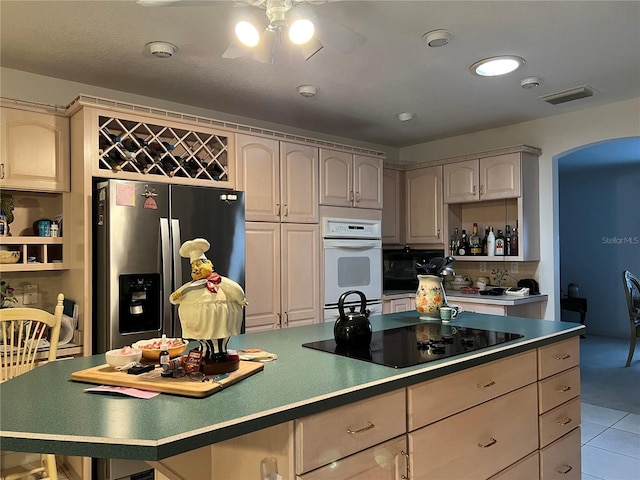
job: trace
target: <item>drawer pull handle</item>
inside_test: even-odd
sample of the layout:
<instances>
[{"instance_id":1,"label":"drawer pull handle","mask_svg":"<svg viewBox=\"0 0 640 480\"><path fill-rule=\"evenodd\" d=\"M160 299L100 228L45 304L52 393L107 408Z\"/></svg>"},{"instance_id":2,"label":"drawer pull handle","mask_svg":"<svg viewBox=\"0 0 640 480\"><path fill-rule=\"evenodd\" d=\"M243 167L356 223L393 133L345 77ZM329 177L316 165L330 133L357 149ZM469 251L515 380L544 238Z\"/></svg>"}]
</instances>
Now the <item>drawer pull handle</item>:
<instances>
[{"instance_id":1,"label":"drawer pull handle","mask_svg":"<svg viewBox=\"0 0 640 480\"><path fill-rule=\"evenodd\" d=\"M490 441L484 444L480 443L478 443L478 447L485 448L492 446L497 443L497 440L493 438L490 438Z\"/></svg>"},{"instance_id":2,"label":"drawer pull handle","mask_svg":"<svg viewBox=\"0 0 640 480\"><path fill-rule=\"evenodd\" d=\"M568 391L571 390L571 386L564 386L557 389L558 394L559 393L563 393Z\"/></svg>"},{"instance_id":3,"label":"drawer pull handle","mask_svg":"<svg viewBox=\"0 0 640 480\"><path fill-rule=\"evenodd\" d=\"M562 354L564 355L560 355L556 356L557 361L558 360L563 360L568 359L572 356L569 354Z\"/></svg>"},{"instance_id":4,"label":"drawer pull handle","mask_svg":"<svg viewBox=\"0 0 640 480\"><path fill-rule=\"evenodd\" d=\"M567 425L572 422L572 419L570 417L566 417L564 421L557 422L562 426Z\"/></svg>"},{"instance_id":5,"label":"drawer pull handle","mask_svg":"<svg viewBox=\"0 0 640 480\"><path fill-rule=\"evenodd\" d=\"M369 430L375 427L375 425L370 422L368 422L367 426L364 427L360 429L356 430L347 429L346 432L349 434L356 434L361 433L365 431Z\"/></svg>"},{"instance_id":6,"label":"drawer pull handle","mask_svg":"<svg viewBox=\"0 0 640 480\"><path fill-rule=\"evenodd\" d=\"M557 473L563 474L563 475L568 473L572 470L572 466L564 464L561 468L557 470Z\"/></svg>"},{"instance_id":7,"label":"drawer pull handle","mask_svg":"<svg viewBox=\"0 0 640 480\"><path fill-rule=\"evenodd\" d=\"M482 384L477 384L477 388L480 389L490 387L496 384L495 383L493 380L490 380L487 384L481 385Z\"/></svg>"}]
</instances>

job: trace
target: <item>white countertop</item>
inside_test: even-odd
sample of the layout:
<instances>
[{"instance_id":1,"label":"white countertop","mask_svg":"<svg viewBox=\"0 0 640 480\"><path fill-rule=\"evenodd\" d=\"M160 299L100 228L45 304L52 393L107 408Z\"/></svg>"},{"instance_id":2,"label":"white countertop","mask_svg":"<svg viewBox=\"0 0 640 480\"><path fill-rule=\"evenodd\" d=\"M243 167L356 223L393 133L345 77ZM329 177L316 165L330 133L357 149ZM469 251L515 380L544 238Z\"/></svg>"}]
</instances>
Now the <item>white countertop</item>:
<instances>
[{"instance_id":1,"label":"white countertop","mask_svg":"<svg viewBox=\"0 0 640 480\"><path fill-rule=\"evenodd\" d=\"M447 290L446 294L448 301L475 303L491 305L518 305L546 301L549 295L544 294L532 295L521 297L505 295L494 296L490 295L470 294L464 294L457 291ZM404 290L388 290L383 292L383 301L409 297L413 297L416 292Z\"/></svg>"}]
</instances>

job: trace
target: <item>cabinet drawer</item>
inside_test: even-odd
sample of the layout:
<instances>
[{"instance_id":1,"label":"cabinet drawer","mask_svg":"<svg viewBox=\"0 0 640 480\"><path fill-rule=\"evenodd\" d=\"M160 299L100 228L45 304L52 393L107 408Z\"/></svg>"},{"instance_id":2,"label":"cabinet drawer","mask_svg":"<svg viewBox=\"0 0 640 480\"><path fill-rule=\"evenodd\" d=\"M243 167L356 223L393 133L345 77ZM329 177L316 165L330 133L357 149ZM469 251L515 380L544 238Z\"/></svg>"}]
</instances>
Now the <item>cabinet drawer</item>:
<instances>
[{"instance_id":1,"label":"cabinet drawer","mask_svg":"<svg viewBox=\"0 0 640 480\"><path fill-rule=\"evenodd\" d=\"M568 434L540 451L540 476L541 480L559 479L568 480L580 480L581 476L581 441L580 426Z\"/></svg>"},{"instance_id":2,"label":"cabinet drawer","mask_svg":"<svg viewBox=\"0 0 640 480\"><path fill-rule=\"evenodd\" d=\"M542 414L567 401L575 397L580 395L581 390L580 381L580 371L578 366L543 380L539 382L539 413Z\"/></svg>"},{"instance_id":3,"label":"cabinet drawer","mask_svg":"<svg viewBox=\"0 0 640 480\"><path fill-rule=\"evenodd\" d=\"M538 378L542 379L573 367L579 365L580 351L579 337L576 337L560 342L543 347L538 349Z\"/></svg>"},{"instance_id":4,"label":"cabinet drawer","mask_svg":"<svg viewBox=\"0 0 640 480\"><path fill-rule=\"evenodd\" d=\"M539 417L540 447L544 447L566 434L581 423L581 407L580 398L577 397L559 406Z\"/></svg>"},{"instance_id":5,"label":"cabinet drawer","mask_svg":"<svg viewBox=\"0 0 640 480\"><path fill-rule=\"evenodd\" d=\"M490 480L530 480L539 478L539 455L537 451L522 459L516 463L492 477Z\"/></svg>"},{"instance_id":6,"label":"cabinet drawer","mask_svg":"<svg viewBox=\"0 0 640 480\"><path fill-rule=\"evenodd\" d=\"M400 478L407 475L406 442L406 435L375 446L338 461L297 477L301 480L384 480Z\"/></svg>"},{"instance_id":7,"label":"cabinet drawer","mask_svg":"<svg viewBox=\"0 0 640 480\"><path fill-rule=\"evenodd\" d=\"M537 450L538 445L537 432L538 424L536 398L536 385L532 384L451 417L413 432L409 433L409 444L410 462L415 479L440 479L487 478Z\"/></svg>"},{"instance_id":8,"label":"cabinet drawer","mask_svg":"<svg viewBox=\"0 0 640 480\"><path fill-rule=\"evenodd\" d=\"M509 392L536 381L536 350L527 352L422 383L408 388L408 427L411 431Z\"/></svg>"},{"instance_id":9,"label":"cabinet drawer","mask_svg":"<svg viewBox=\"0 0 640 480\"><path fill-rule=\"evenodd\" d=\"M319 467L405 433L406 427L406 409L405 390L401 389L386 394L305 417L295 421L296 473L300 474Z\"/></svg>"}]
</instances>

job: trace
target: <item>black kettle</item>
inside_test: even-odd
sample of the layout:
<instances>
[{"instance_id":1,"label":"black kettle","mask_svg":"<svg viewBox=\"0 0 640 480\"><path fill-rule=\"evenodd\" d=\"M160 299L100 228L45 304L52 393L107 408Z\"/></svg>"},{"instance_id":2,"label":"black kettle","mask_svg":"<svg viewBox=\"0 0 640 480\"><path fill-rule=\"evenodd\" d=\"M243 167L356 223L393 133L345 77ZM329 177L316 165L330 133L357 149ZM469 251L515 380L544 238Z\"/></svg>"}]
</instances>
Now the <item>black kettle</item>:
<instances>
[{"instance_id":1,"label":"black kettle","mask_svg":"<svg viewBox=\"0 0 640 480\"><path fill-rule=\"evenodd\" d=\"M365 310L366 300L365 294L359 291L352 290L344 293L339 297L338 307L340 315L334 326L334 337L337 345L339 346L358 347L356 348L368 347L371 341L372 333L372 328L369 319L369 311ZM350 294L358 294L361 298L359 314L355 312L355 306L350 307L350 312L345 314L344 309L344 301Z\"/></svg>"}]
</instances>

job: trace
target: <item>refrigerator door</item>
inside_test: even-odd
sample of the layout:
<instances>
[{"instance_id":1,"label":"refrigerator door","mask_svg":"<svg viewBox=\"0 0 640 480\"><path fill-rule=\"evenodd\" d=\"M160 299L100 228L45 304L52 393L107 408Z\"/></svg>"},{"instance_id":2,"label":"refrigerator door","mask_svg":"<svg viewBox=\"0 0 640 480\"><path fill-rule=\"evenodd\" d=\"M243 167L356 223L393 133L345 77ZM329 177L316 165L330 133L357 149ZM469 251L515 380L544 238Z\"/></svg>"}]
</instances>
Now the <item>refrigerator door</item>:
<instances>
[{"instance_id":1,"label":"refrigerator door","mask_svg":"<svg viewBox=\"0 0 640 480\"><path fill-rule=\"evenodd\" d=\"M94 244L95 251L94 266L96 309L95 354L131 344L135 341L159 336L166 330L164 322L170 322L169 309L165 300L166 292L162 284L161 229L168 237L169 189L167 185L118 180L99 182L95 193Z\"/></svg>"},{"instance_id":2,"label":"refrigerator door","mask_svg":"<svg viewBox=\"0 0 640 480\"><path fill-rule=\"evenodd\" d=\"M170 211L172 230L171 244L173 245L175 289L191 281L191 268L189 259L180 257L178 250L183 242L197 238L204 238L211 244L210 250L204 254L212 262L216 272L235 281L244 288L245 282L245 219L244 192L226 190L204 187L194 187L178 185L171 185ZM173 335L180 336L181 330L176 310Z\"/></svg>"}]
</instances>

